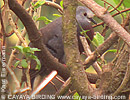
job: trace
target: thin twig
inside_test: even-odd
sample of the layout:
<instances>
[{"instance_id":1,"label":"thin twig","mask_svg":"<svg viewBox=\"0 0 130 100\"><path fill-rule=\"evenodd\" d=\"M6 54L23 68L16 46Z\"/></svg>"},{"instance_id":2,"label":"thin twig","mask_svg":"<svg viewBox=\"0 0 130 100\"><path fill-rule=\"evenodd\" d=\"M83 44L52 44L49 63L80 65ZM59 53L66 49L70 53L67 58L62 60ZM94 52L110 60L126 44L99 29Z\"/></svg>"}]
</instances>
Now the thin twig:
<instances>
[{"instance_id":1,"label":"thin twig","mask_svg":"<svg viewBox=\"0 0 130 100\"><path fill-rule=\"evenodd\" d=\"M30 61L28 61L28 68L24 70L26 71L25 74L27 78L27 85L31 90L31 83L29 71L30 71Z\"/></svg>"},{"instance_id":2,"label":"thin twig","mask_svg":"<svg viewBox=\"0 0 130 100\"><path fill-rule=\"evenodd\" d=\"M69 89L72 84L71 83L71 78L68 78L67 80L62 86L59 91L54 95L56 95L55 98L56 96L55 100L60 100L56 97L63 95L62 96L67 92L70 90Z\"/></svg>"},{"instance_id":3,"label":"thin twig","mask_svg":"<svg viewBox=\"0 0 130 100\"><path fill-rule=\"evenodd\" d=\"M120 13L122 17L123 19L123 23L124 21L124 17L122 13L121 14L119 10L109 3L107 1L103 0L101 1L103 1L109 5L114 8L114 10L118 11L118 13Z\"/></svg>"},{"instance_id":4,"label":"thin twig","mask_svg":"<svg viewBox=\"0 0 130 100\"><path fill-rule=\"evenodd\" d=\"M66 82L64 81L57 76L55 78L60 81L60 82L64 84Z\"/></svg>"},{"instance_id":5,"label":"thin twig","mask_svg":"<svg viewBox=\"0 0 130 100\"><path fill-rule=\"evenodd\" d=\"M31 98L35 95L39 93L48 83L50 83L51 80L57 75L57 71L53 71L45 78L47 79L44 79L38 87L31 93L30 98Z\"/></svg>"},{"instance_id":6,"label":"thin twig","mask_svg":"<svg viewBox=\"0 0 130 100\"><path fill-rule=\"evenodd\" d=\"M86 0L88 1L84 0L78 0L81 2L94 12L96 16L102 20L109 26L111 30L115 32L121 39L122 37L122 40L130 46L130 34L116 21L106 10L106 9L97 4L94 0Z\"/></svg>"},{"instance_id":7,"label":"thin twig","mask_svg":"<svg viewBox=\"0 0 130 100\"><path fill-rule=\"evenodd\" d=\"M1 46L5 46L5 42L6 34L4 24L2 16L1 12L2 13L0 8L0 15L1 27L1 31L3 36L2 39L3 40Z\"/></svg>"},{"instance_id":8,"label":"thin twig","mask_svg":"<svg viewBox=\"0 0 130 100\"><path fill-rule=\"evenodd\" d=\"M121 94L121 92L125 87L130 78L130 47L128 45L129 58L129 60L127 66L126 72L123 80L121 84L117 90L111 95L113 96L117 96L120 92Z\"/></svg>"},{"instance_id":9,"label":"thin twig","mask_svg":"<svg viewBox=\"0 0 130 100\"><path fill-rule=\"evenodd\" d=\"M83 45L85 52L87 55L88 56L90 56L92 53L87 41L85 37L80 36L80 39ZM94 64L93 62L93 67L99 76L102 74L102 71L100 67L96 61Z\"/></svg>"},{"instance_id":10,"label":"thin twig","mask_svg":"<svg viewBox=\"0 0 130 100\"><path fill-rule=\"evenodd\" d=\"M12 50L12 51L9 58L8 63L7 65L9 66L13 65L11 64L13 60L15 57L14 53L15 55L16 53L16 49ZM26 31L24 27L22 34L21 35L23 38L26 34ZM16 46L20 45L22 43L19 39L16 44Z\"/></svg>"},{"instance_id":11,"label":"thin twig","mask_svg":"<svg viewBox=\"0 0 130 100\"><path fill-rule=\"evenodd\" d=\"M105 36L105 34L109 28L110 27L106 26L105 27L102 32L103 33L101 33L104 38Z\"/></svg>"},{"instance_id":12,"label":"thin twig","mask_svg":"<svg viewBox=\"0 0 130 100\"><path fill-rule=\"evenodd\" d=\"M15 33L19 39L24 45L26 48L28 46L23 38L17 30L15 25L11 16L11 14L9 14L9 18L10 24Z\"/></svg>"},{"instance_id":13,"label":"thin twig","mask_svg":"<svg viewBox=\"0 0 130 100\"><path fill-rule=\"evenodd\" d=\"M14 94L21 93L23 93L27 91L30 91L32 89L29 87L25 88L24 88L17 90L14 91Z\"/></svg>"},{"instance_id":14,"label":"thin twig","mask_svg":"<svg viewBox=\"0 0 130 100\"><path fill-rule=\"evenodd\" d=\"M59 11L60 14L63 14L63 10L61 6L58 4L54 2L48 1L46 1L45 4L49 6L51 6L55 8Z\"/></svg>"},{"instance_id":15,"label":"thin twig","mask_svg":"<svg viewBox=\"0 0 130 100\"><path fill-rule=\"evenodd\" d=\"M127 8L127 9L120 11L120 13L118 12L112 15L112 17L113 17L121 13L122 13L129 11L130 11L130 8Z\"/></svg>"},{"instance_id":16,"label":"thin twig","mask_svg":"<svg viewBox=\"0 0 130 100\"><path fill-rule=\"evenodd\" d=\"M22 2L22 6L24 6L24 5L27 0L23 0Z\"/></svg>"},{"instance_id":17,"label":"thin twig","mask_svg":"<svg viewBox=\"0 0 130 100\"><path fill-rule=\"evenodd\" d=\"M54 87L57 92L58 90L58 89L55 84L54 82L50 81L50 82Z\"/></svg>"},{"instance_id":18,"label":"thin twig","mask_svg":"<svg viewBox=\"0 0 130 100\"><path fill-rule=\"evenodd\" d=\"M20 83L17 78L15 74L11 68L5 63L7 71L8 71L14 81L14 83L17 85L15 85L17 90L21 89L20 88ZM1 61L1 57L0 59Z\"/></svg>"},{"instance_id":19,"label":"thin twig","mask_svg":"<svg viewBox=\"0 0 130 100\"><path fill-rule=\"evenodd\" d=\"M103 43L95 49L95 51L85 60L84 64L88 66L87 67L89 66L97 60L104 52L108 49L118 40L118 37L114 32L112 33L111 34L104 42L105 43Z\"/></svg>"},{"instance_id":20,"label":"thin twig","mask_svg":"<svg viewBox=\"0 0 130 100\"><path fill-rule=\"evenodd\" d=\"M126 72L123 80L121 84L117 90L113 93L113 96L115 96L119 94L123 89L126 85L130 78L130 47L128 45L127 49L128 47L129 59L127 66ZM128 24L126 23L130 20L129 16L130 18L130 12L126 19L124 23L121 25L124 27ZM124 45L123 44L123 46L124 46ZM123 48L123 47L122 46L122 48Z\"/></svg>"},{"instance_id":21,"label":"thin twig","mask_svg":"<svg viewBox=\"0 0 130 100\"><path fill-rule=\"evenodd\" d=\"M109 13L113 12L113 11L119 7L120 7L124 0L121 0L117 6L113 9L109 11Z\"/></svg>"},{"instance_id":22,"label":"thin twig","mask_svg":"<svg viewBox=\"0 0 130 100\"><path fill-rule=\"evenodd\" d=\"M113 17L121 13L122 13L129 11L130 11L130 8L127 8L127 9L120 11L120 13L118 12L112 15L112 17ZM92 26L93 28L104 24L106 22L101 22Z\"/></svg>"}]
</instances>

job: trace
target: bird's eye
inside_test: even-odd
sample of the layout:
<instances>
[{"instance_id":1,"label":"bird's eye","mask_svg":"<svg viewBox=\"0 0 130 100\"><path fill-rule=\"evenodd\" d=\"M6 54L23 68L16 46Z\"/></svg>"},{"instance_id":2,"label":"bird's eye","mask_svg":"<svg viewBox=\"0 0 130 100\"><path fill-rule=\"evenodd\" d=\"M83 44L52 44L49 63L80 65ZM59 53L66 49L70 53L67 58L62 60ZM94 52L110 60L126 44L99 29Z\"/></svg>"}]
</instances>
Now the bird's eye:
<instances>
[{"instance_id":1,"label":"bird's eye","mask_svg":"<svg viewBox=\"0 0 130 100\"><path fill-rule=\"evenodd\" d=\"M85 11L84 16L87 16L87 13Z\"/></svg>"}]
</instances>

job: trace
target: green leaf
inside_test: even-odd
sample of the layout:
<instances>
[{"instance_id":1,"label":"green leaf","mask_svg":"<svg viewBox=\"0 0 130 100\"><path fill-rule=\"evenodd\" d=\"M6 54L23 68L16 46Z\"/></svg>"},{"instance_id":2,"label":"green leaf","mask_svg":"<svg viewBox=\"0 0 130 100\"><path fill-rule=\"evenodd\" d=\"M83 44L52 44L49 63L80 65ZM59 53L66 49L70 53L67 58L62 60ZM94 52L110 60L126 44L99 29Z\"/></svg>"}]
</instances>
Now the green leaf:
<instances>
[{"instance_id":1,"label":"green leaf","mask_svg":"<svg viewBox=\"0 0 130 100\"><path fill-rule=\"evenodd\" d=\"M32 1L31 5L34 7L35 5Z\"/></svg>"},{"instance_id":2,"label":"green leaf","mask_svg":"<svg viewBox=\"0 0 130 100\"><path fill-rule=\"evenodd\" d=\"M96 47L100 45L104 42L104 38L100 33L96 33L96 34L93 39L92 41L93 43Z\"/></svg>"},{"instance_id":3,"label":"green leaf","mask_svg":"<svg viewBox=\"0 0 130 100\"><path fill-rule=\"evenodd\" d=\"M32 59L36 61L37 63L36 68L34 68L40 70L41 69L41 65L40 60L36 57L38 56L32 55Z\"/></svg>"},{"instance_id":4,"label":"green leaf","mask_svg":"<svg viewBox=\"0 0 130 100\"><path fill-rule=\"evenodd\" d=\"M42 51L40 49L36 48L30 48L31 51Z\"/></svg>"},{"instance_id":5,"label":"green leaf","mask_svg":"<svg viewBox=\"0 0 130 100\"><path fill-rule=\"evenodd\" d=\"M117 51L117 49L111 49L106 51L107 52L111 52L116 53Z\"/></svg>"},{"instance_id":6,"label":"green leaf","mask_svg":"<svg viewBox=\"0 0 130 100\"><path fill-rule=\"evenodd\" d=\"M39 0L39 4L42 5L45 3L45 0Z\"/></svg>"},{"instance_id":7,"label":"green leaf","mask_svg":"<svg viewBox=\"0 0 130 100\"><path fill-rule=\"evenodd\" d=\"M59 17L63 16L58 14L53 14L53 16Z\"/></svg>"},{"instance_id":8,"label":"green leaf","mask_svg":"<svg viewBox=\"0 0 130 100\"><path fill-rule=\"evenodd\" d=\"M45 2L45 0L39 0L34 4L32 3L33 8L34 6L34 10L35 10L39 7L43 5Z\"/></svg>"},{"instance_id":9,"label":"green leaf","mask_svg":"<svg viewBox=\"0 0 130 100\"><path fill-rule=\"evenodd\" d=\"M40 21L41 20L45 22L45 24L49 24L49 23L53 21L51 20L50 20L44 16L42 16L38 18L37 21Z\"/></svg>"},{"instance_id":10,"label":"green leaf","mask_svg":"<svg viewBox=\"0 0 130 100\"><path fill-rule=\"evenodd\" d=\"M29 58L35 59L33 58L34 56L34 52L37 51L42 51L40 49L36 48L27 47L23 50L25 51L24 56L25 54L26 58L28 58L31 59Z\"/></svg>"},{"instance_id":11,"label":"green leaf","mask_svg":"<svg viewBox=\"0 0 130 100\"><path fill-rule=\"evenodd\" d=\"M21 65L23 68L27 68L28 66L27 61L26 63L26 59L24 59L21 61Z\"/></svg>"},{"instance_id":12,"label":"green leaf","mask_svg":"<svg viewBox=\"0 0 130 100\"><path fill-rule=\"evenodd\" d=\"M36 69L40 70L41 68L41 64L39 60L40 59L35 59L36 63L37 61Z\"/></svg>"},{"instance_id":13,"label":"green leaf","mask_svg":"<svg viewBox=\"0 0 130 100\"><path fill-rule=\"evenodd\" d=\"M77 92L72 96L74 96L74 100L82 100L78 93Z\"/></svg>"},{"instance_id":14,"label":"green leaf","mask_svg":"<svg viewBox=\"0 0 130 100\"><path fill-rule=\"evenodd\" d=\"M17 61L14 65L14 67L17 67L20 62L21 61Z\"/></svg>"},{"instance_id":15,"label":"green leaf","mask_svg":"<svg viewBox=\"0 0 130 100\"><path fill-rule=\"evenodd\" d=\"M109 52L111 52L116 53L117 51L117 49L109 49L111 50L107 50L103 55L105 55Z\"/></svg>"},{"instance_id":16,"label":"green leaf","mask_svg":"<svg viewBox=\"0 0 130 100\"><path fill-rule=\"evenodd\" d=\"M34 54L35 51L39 51L41 50L37 48L25 47L23 49L24 54L25 53L29 53Z\"/></svg>"},{"instance_id":17,"label":"green leaf","mask_svg":"<svg viewBox=\"0 0 130 100\"><path fill-rule=\"evenodd\" d=\"M104 56L109 52L116 53L117 51L117 49L109 49L111 50L107 50L103 55Z\"/></svg>"},{"instance_id":18,"label":"green leaf","mask_svg":"<svg viewBox=\"0 0 130 100\"><path fill-rule=\"evenodd\" d=\"M25 57L30 59L30 57L31 59L33 54L31 53L24 53Z\"/></svg>"},{"instance_id":19,"label":"green leaf","mask_svg":"<svg viewBox=\"0 0 130 100\"><path fill-rule=\"evenodd\" d=\"M23 50L23 52L27 53L25 52L31 52L30 47L24 47Z\"/></svg>"},{"instance_id":20,"label":"green leaf","mask_svg":"<svg viewBox=\"0 0 130 100\"><path fill-rule=\"evenodd\" d=\"M36 58L37 60L37 56L33 55L32 56L31 58L35 60Z\"/></svg>"},{"instance_id":21,"label":"green leaf","mask_svg":"<svg viewBox=\"0 0 130 100\"><path fill-rule=\"evenodd\" d=\"M60 1L60 5L63 9L63 0Z\"/></svg>"},{"instance_id":22,"label":"green leaf","mask_svg":"<svg viewBox=\"0 0 130 100\"><path fill-rule=\"evenodd\" d=\"M21 46L14 46L13 48L17 49L18 50L22 53L23 53L23 48L25 47Z\"/></svg>"}]
</instances>

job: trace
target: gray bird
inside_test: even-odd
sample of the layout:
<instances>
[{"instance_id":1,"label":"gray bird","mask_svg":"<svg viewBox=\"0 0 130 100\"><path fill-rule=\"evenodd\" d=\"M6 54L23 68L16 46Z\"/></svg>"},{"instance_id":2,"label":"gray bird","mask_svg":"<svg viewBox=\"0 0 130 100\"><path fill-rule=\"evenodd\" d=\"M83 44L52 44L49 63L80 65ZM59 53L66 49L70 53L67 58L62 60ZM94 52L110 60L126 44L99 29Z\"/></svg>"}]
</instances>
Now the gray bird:
<instances>
[{"instance_id":1,"label":"gray bird","mask_svg":"<svg viewBox=\"0 0 130 100\"><path fill-rule=\"evenodd\" d=\"M58 18L44 27L39 30L42 33L43 37L43 42L53 56L57 58L60 63L65 64L65 60L64 45L62 39L62 18L60 18L62 17ZM83 29L86 30L90 30L86 33L92 41L94 33L91 23L90 25L91 20L94 24L96 22L91 18L93 17L93 13L87 8L82 6L78 6L76 10L76 18L78 22L77 27L77 35L78 41L79 51L81 54L84 50L81 42L79 38L80 35L81 37L80 31L81 33L81 28L79 27L79 23ZM35 68L36 62L32 60L31 63L30 75L33 83L34 78L39 74L42 75L48 72L48 68L46 68L43 64L41 57L38 57L41 63L41 69L40 71L36 71ZM31 43L30 42L30 46L33 47ZM91 42L89 41L88 41L89 43ZM37 53L36 54L37 56Z\"/></svg>"}]
</instances>

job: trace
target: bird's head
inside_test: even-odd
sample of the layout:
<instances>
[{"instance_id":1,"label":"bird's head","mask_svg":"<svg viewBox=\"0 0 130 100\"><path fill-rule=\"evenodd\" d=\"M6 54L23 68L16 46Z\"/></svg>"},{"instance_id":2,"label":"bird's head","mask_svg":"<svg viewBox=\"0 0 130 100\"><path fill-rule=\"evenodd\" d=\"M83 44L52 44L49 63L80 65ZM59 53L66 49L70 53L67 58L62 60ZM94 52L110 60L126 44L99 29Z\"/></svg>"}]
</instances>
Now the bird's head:
<instances>
[{"instance_id":1,"label":"bird's head","mask_svg":"<svg viewBox=\"0 0 130 100\"><path fill-rule=\"evenodd\" d=\"M86 21L90 23L91 22L95 23L93 24L98 24L92 19L94 15L92 11L86 7L82 6L78 6L76 10L76 18L77 20L80 19L84 21Z\"/></svg>"}]
</instances>

